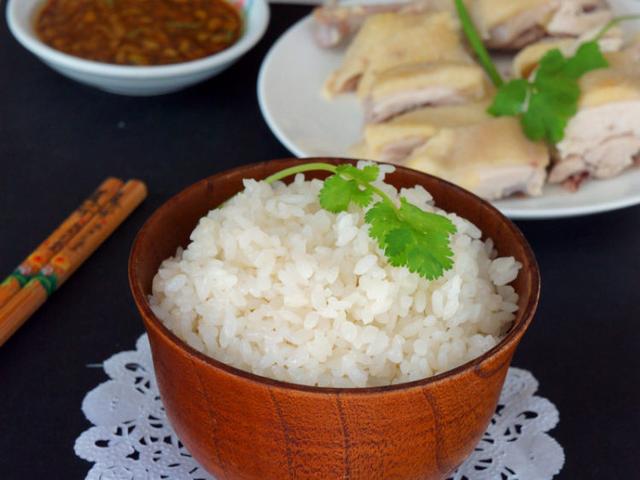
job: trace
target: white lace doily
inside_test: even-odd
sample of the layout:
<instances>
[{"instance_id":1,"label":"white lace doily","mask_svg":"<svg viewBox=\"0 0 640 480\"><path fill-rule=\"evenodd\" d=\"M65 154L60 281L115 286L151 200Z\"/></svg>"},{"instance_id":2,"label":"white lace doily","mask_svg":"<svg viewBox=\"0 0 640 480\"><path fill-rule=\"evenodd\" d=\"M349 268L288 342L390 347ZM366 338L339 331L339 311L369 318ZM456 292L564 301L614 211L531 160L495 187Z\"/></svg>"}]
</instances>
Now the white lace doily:
<instances>
[{"instance_id":1,"label":"white lace doily","mask_svg":"<svg viewBox=\"0 0 640 480\"><path fill-rule=\"evenodd\" d=\"M104 362L103 367L110 379L88 393L82 404L83 413L94 425L79 436L75 444L75 451L78 456L94 464L86 478L90 480L216 480L198 465L178 439L167 420L156 385L147 335L143 335L137 342L136 351L127 351L116 354ZM538 381L527 371L511 367L496 412L485 434L472 455L449 480L547 480L559 473L564 463L563 448L547 434L559 421L558 411L550 401L534 395L538 387Z\"/></svg>"}]
</instances>

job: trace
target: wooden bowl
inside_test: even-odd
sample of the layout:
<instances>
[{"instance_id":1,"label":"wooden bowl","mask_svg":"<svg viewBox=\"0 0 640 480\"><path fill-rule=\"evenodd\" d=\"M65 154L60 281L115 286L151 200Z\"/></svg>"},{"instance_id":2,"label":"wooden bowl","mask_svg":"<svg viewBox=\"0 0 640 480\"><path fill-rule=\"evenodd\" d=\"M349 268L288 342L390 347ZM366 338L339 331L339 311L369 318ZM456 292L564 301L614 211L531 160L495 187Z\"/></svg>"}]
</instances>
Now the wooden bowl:
<instances>
[{"instance_id":1,"label":"wooden bowl","mask_svg":"<svg viewBox=\"0 0 640 480\"><path fill-rule=\"evenodd\" d=\"M386 179L397 187L424 186L434 197L437 205L471 220L489 237L493 238L500 255L514 257L524 265L513 285L519 295L519 309L513 327L497 346L477 359L445 373L427 379L388 387L339 389L301 386L260 377L224 364L196 351L169 331L151 311L148 301L153 278L163 260L175 254L176 247L188 245L189 236L201 217L243 188L242 178L262 178L301 161L294 159L283 159L240 167L195 183L160 207L141 229L133 246L129 262L129 279L134 298L149 335L158 385L168 417L178 435L198 462L220 480L347 479L443 479L464 461L481 437L493 415L505 377L515 349L532 320L539 298L539 271L531 249L520 231L491 205L470 193L440 179L412 170L400 167ZM339 159L312 159L334 163L345 162Z\"/></svg>"}]
</instances>

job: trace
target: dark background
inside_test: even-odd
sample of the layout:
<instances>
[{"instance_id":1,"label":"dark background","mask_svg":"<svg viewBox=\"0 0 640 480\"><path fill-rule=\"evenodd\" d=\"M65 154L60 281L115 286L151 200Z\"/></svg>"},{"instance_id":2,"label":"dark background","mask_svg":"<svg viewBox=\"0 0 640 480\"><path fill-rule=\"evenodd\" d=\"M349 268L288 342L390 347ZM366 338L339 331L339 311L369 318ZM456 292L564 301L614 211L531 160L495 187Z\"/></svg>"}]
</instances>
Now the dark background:
<instances>
[{"instance_id":1,"label":"dark background","mask_svg":"<svg viewBox=\"0 0 640 480\"><path fill-rule=\"evenodd\" d=\"M304 7L274 6L269 30L258 46L223 74L184 92L153 98L130 98L108 94L74 83L48 69L13 40L4 21L0 23L0 272L8 273L108 175L145 180L151 193L146 201L62 288L0 350L0 479L81 479L92 465L77 458L72 450L75 438L89 426L79 408L85 393L106 379L102 369L86 368L124 349L132 349L143 328L129 293L126 272L128 253L135 234L147 217L169 197L195 181L229 167L289 155L270 132L259 111L255 91L260 62L276 38L310 9ZM561 422L551 433L565 449L567 460L559 479L640 479L640 377L639 288L640 207L575 219L518 223L533 246L542 269L543 289L539 313L515 357L514 365L530 370L540 381L539 394L553 401L560 410Z\"/></svg>"}]
</instances>

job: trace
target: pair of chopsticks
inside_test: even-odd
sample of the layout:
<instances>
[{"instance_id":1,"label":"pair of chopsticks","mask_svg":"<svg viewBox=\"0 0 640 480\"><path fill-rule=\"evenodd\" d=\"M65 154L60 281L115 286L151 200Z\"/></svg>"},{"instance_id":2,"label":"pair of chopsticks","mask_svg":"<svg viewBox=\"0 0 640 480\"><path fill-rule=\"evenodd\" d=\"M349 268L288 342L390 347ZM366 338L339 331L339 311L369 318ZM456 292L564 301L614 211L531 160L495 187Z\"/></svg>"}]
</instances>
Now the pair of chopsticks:
<instances>
[{"instance_id":1,"label":"pair of chopsticks","mask_svg":"<svg viewBox=\"0 0 640 480\"><path fill-rule=\"evenodd\" d=\"M67 280L75 271L111 234L146 197L147 191L145 184L137 180L130 180L125 183L118 178L108 178L41 244L0 284L0 347L6 342L46 300L49 296Z\"/></svg>"}]
</instances>

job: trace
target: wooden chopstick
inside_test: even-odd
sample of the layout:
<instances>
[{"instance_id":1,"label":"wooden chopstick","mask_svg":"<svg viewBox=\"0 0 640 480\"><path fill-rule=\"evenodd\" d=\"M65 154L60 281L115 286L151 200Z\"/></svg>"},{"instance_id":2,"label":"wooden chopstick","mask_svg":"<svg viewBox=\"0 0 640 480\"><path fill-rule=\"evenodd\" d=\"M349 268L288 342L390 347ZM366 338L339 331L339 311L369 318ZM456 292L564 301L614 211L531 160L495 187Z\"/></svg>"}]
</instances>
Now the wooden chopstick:
<instances>
[{"instance_id":1,"label":"wooden chopstick","mask_svg":"<svg viewBox=\"0 0 640 480\"><path fill-rule=\"evenodd\" d=\"M130 180L113 196L66 246L51 259L4 307L0 308L0 347L4 344L19 327L45 302L49 295L62 285L71 275L104 241L146 197L147 191L145 184L137 180Z\"/></svg>"},{"instance_id":2,"label":"wooden chopstick","mask_svg":"<svg viewBox=\"0 0 640 480\"><path fill-rule=\"evenodd\" d=\"M0 308L6 304L31 278L35 274L79 232L104 205L116 194L123 184L123 180L109 177L65 220L55 229L53 233L32 252L0 285Z\"/></svg>"}]
</instances>

